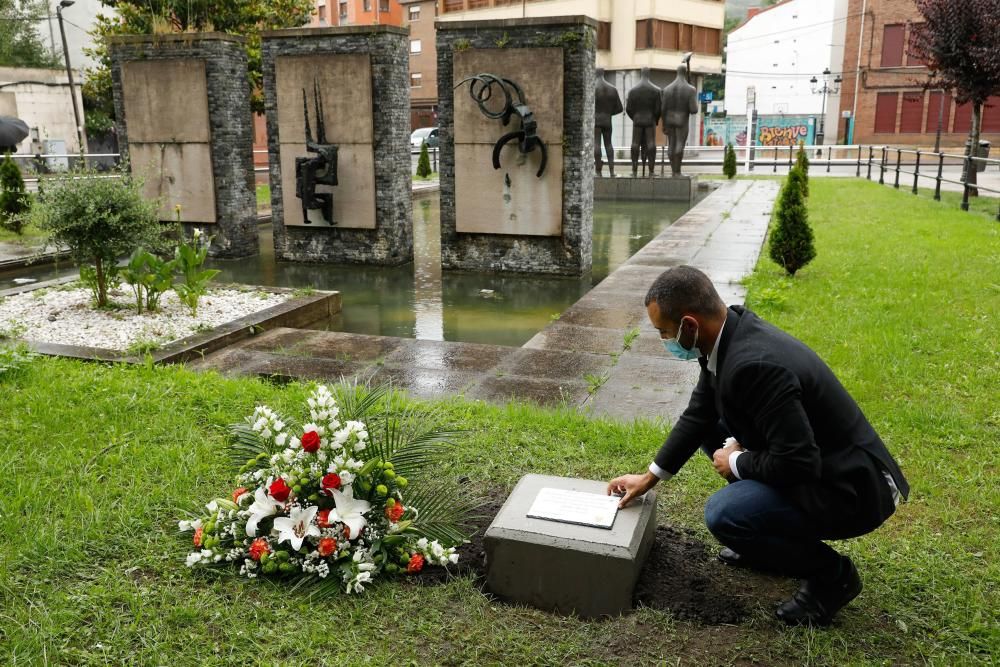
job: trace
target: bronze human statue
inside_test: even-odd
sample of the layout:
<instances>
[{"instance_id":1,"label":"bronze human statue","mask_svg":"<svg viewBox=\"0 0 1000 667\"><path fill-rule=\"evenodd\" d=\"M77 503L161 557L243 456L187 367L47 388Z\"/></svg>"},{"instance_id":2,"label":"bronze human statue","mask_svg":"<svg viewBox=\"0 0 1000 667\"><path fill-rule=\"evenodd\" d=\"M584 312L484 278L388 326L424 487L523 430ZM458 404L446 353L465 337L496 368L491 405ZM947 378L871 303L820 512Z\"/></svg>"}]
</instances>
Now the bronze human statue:
<instances>
[{"instance_id":1,"label":"bronze human statue","mask_svg":"<svg viewBox=\"0 0 1000 667\"><path fill-rule=\"evenodd\" d=\"M649 67L643 67L640 71L640 82L629 91L626 102L626 112L633 124L631 155L633 177L638 176L638 164L641 157L647 176L652 177L656 151L655 129L661 115L661 89L649 80Z\"/></svg>"},{"instance_id":2,"label":"bronze human statue","mask_svg":"<svg viewBox=\"0 0 1000 667\"><path fill-rule=\"evenodd\" d=\"M595 122L594 141L596 174L600 177L603 164L601 147L602 141L606 152L610 176L614 178L614 151L612 143L612 117L623 112L623 106L617 88L606 81L604 77L604 71L601 67L596 70L595 93Z\"/></svg>"},{"instance_id":3,"label":"bronze human statue","mask_svg":"<svg viewBox=\"0 0 1000 667\"><path fill-rule=\"evenodd\" d=\"M662 89L661 97L662 105L661 112L664 133L668 142L667 150L673 177L680 176L685 146L688 137L690 116L698 113L699 105L696 88L687 81L691 53L687 53L678 67L674 81Z\"/></svg>"}]
</instances>

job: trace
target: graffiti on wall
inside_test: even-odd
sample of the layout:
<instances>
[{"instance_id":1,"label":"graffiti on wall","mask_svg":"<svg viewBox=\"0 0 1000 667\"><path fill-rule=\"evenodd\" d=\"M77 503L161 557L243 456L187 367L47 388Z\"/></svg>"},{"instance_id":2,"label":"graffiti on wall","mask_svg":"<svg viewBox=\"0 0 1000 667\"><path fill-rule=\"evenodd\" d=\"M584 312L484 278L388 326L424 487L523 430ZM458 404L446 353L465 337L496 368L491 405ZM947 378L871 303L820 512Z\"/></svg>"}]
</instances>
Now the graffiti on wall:
<instances>
[{"instance_id":1,"label":"graffiti on wall","mask_svg":"<svg viewBox=\"0 0 1000 667\"><path fill-rule=\"evenodd\" d=\"M801 142L811 146L815 141L815 118L811 116L759 116L755 128L755 146L783 146L796 145ZM705 120L703 144L707 146L723 146L731 143L735 146L746 146L747 124L745 116L730 116L722 119L709 118Z\"/></svg>"}]
</instances>

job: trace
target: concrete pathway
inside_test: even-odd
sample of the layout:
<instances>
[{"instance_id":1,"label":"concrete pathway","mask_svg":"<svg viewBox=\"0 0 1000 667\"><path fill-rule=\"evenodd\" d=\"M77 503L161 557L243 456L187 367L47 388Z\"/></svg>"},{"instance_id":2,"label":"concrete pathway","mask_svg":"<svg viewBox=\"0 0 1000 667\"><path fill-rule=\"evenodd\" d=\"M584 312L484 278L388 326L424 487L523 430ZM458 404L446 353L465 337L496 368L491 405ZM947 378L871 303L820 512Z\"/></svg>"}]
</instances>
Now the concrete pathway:
<instances>
[{"instance_id":1,"label":"concrete pathway","mask_svg":"<svg viewBox=\"0 0 1000 667\"><path fill-rule=\"evenodd\" d=\"M666 268L685 263L700 267L712 276L726 302L741 303L745 293L739 281L752 270L758 258L779 184L771 181L729 181L668 228L521 348L454 342L443 342L295 329L275 329L191 363L192 368L232 374L256 374L279 380L297 378L335 380L343 377L388 381L415 396L428 398L461 394L468 398L500 402L515 398L545 405L566 404L593 414L628 419L638 417L676 419L685 406L699 366L667 358L655 330L649 325L642 301L650 283Z\"/></svg>"}]
</instances>

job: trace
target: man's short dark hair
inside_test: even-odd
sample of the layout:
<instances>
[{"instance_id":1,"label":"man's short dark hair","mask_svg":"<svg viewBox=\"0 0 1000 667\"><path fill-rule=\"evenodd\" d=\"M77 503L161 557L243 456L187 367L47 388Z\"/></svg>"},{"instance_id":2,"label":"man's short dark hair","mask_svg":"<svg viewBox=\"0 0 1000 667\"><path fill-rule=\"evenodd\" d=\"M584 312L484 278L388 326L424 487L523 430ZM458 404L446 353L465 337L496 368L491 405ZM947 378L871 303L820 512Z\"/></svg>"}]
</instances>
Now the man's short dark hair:
<instances>
[{"instance_id":1,"label":"man's short dark hair","mask_svg":"<svg viewBox=\"0 0 1000 667\"><path fill-rule=\"evenodd\" d=\"M726 309L725 305L708 276L694 267L683 265L666 270L654 281L645 298L644 305L648 306L651 302L655 301L663 315L673 322L677 322L685 315L694 315L713 316Z\"/></svg>"}]
</instances>

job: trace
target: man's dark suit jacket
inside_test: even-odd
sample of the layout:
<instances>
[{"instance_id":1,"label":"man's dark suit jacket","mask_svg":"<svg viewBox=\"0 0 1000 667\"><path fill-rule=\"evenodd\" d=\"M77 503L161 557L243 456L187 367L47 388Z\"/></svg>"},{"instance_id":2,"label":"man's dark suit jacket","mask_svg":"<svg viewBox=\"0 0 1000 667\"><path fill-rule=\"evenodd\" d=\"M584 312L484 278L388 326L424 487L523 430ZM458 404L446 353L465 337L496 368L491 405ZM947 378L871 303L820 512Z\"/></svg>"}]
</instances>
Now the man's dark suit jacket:
<instances>
[{"instance_id":1,"label":"man's dark suit jacket","mask_svg":"<svg viewBox=\"0 0 1000 667\"><path fill-rule=\"evenodd\" d=\"M739 478L758 481L777 488L807 513L824 539L837 539L862 535L878 527L896 509L883 470L889 473L905 499L910 490L902 472L863 413L826 364L803 343L767 323L739 305L729 308L719 344L716 376L712 376L701 358L702 372L687 407L654 460L659 467L673 474L702 446L720 447L719 420L748 453L737 457Z\"/></svg>"}]
</instances>

